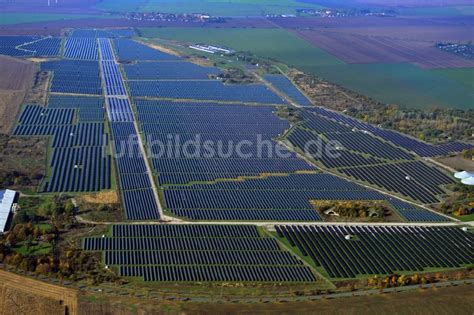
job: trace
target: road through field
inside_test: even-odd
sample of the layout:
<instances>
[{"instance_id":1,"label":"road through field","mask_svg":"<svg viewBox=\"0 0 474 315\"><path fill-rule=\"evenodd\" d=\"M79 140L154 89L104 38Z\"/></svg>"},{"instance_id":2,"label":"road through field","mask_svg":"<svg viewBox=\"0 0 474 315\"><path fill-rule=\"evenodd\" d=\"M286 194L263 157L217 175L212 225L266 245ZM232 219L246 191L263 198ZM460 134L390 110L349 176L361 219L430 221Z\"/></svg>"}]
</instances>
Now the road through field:
<instances>
[{"instance_id":1,"label":"road through field","mask_svg":"<svg viewBox=\"0 0 474 315\"><path fill-rule=\"evenodd\" d=\"M146 172L149 178L155 201L161 219L166 219L160 201L157 187L154 179L153 174L143 141L141 137L138 123L138 119L135 112L131 109L133 117L133 122L138 141L138 143L146 168ZM109 46L109 48L112 52L109 58L113 58L106 61L113 61L117 66L118 63L116 55L112 48L111 44L110 39L98 39L99 43L99 60L101 61L105 60L103 49L105 49L100 43L104 43ZM119 98L128 100L128 104L131 108L131 98L126 88L124 88L123 94L117 95L111 95L105 92L106 98L106 108L108 115L106 116L111 117L109 113L110 109L109 98ZM123 75L121 71L119 71L119 77L115 79L119 80L123 87L125 87L125 81ZM101 66L101 74L104 86L106 81L103 67ZM120 90L117 92L120 93Z\"/></svg>"}]
</instances>

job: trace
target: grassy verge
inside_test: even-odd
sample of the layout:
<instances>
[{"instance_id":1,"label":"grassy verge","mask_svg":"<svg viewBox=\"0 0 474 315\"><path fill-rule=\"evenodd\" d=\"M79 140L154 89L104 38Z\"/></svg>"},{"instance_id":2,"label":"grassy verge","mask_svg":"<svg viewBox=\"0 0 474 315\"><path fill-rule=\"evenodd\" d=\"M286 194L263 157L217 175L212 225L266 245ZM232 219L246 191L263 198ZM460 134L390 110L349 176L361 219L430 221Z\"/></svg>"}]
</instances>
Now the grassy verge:
<instances>
[{"instance_id":1,"label":"grassy verge","mask_svg":"<svg viewBox=\"0 0 474 315\"><path fill-rule=\"evenodd\" d=\"M32 255L50 254L52 247L50 244L45 243L33 244L28 247L25 243L26 242L21 242L23 243L20 243L16 246L12 248L12 250L25 256Z\"/></svg>"}]
</instances>

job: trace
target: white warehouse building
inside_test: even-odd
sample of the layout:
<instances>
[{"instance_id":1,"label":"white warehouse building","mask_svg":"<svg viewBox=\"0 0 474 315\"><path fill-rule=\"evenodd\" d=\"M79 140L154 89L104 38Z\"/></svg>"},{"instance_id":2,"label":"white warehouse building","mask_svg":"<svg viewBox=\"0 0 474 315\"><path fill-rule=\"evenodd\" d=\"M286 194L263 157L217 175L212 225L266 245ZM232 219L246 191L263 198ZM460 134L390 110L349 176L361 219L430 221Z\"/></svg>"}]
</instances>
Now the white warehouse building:
<instances>
[{"instance_id":1,"label":"white warehouse building","mask_svg":"<svg viewBox=\"0 0 474 315\"><path fill-rule=\"evenodd\" d=\"M0 233L4 233L8 227L10 220L12 216L14 206L17 201L18 193L12 190L0 190Z\"/></svg>"}]
</instances>

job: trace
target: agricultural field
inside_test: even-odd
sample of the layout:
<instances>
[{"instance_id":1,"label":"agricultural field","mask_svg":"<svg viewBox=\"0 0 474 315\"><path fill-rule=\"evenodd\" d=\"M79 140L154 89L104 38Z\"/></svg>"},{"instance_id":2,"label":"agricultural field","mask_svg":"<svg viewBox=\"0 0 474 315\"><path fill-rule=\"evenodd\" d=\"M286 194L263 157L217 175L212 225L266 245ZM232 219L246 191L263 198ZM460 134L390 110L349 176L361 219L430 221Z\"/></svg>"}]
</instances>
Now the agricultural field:
<instances>
[{"instance_id":1,"label":"agricultural field","mask_svg":"<svg viewBox=\"0 0 474 315\"><path fill-rule=\"evenodd\" d=\"M4 314L15 314L7 310L15 310L15 312L26 313L34 309L41 314L56 314L69 313L73 314L77 311L78 295L75 290L45 283L41 281L30 279L1 270L0 274L3 280L0 287L2 294L0 298L0 306L6 310Z\"/></svg>"},{"instance_id":2,"label":"agricultural field","mask_svg":"<svg viewBox=\"0 0 474 315\"><path fill-rule=\"evenodd\" d=\"M28 90L33 83L33 75L36 69L36 65L31 62L16 59L5 56L0 56L0 133L7 134L10 130L14 122L15 117L23 100L26 95L26 90Z\"/></svg>"},{"instance_id":3,"label":"agricultural field","mask_svg":"<svg viewBox=\"0 0 474 315\"><path fill-rule=\"evenodd\" d=\"M471 17L456 17L403 18L393 18L359 17L347 19L328 19L306 18L284 19L274 18L270 20L286 29L291 30L307 29L319 31L324 31L349 35L355 35L378 38L383 37L400 40L427 42L467 42L473 38L470 23Z\"/></svg>"},{"instance_id":4,"label":"agricultural field","mask_svg":"<svg viewBox=\"0 0 474 315\"><path fill-rule=\"evenodd\" d=\"M320 48L313 45L284 29L212 29L196 28L192 29L182 28L154 28L139 30L144 38L157 38L180 41L186 43L203 43L227 46L239 51L247 51L256 55L274 59L347 88L385 103L397 104L413 108L430 108L434 106L464 108L469 108L473 97L472 90L455 80L431 70L426 70L410 64L397 62L393 63L348 64ZM468 61L460 60L458 65L462 66ZM346 31L337 29L342 33Z\"/></svg>"},{"instance_id":5,"label":"agricultural field","mask_svg":"<svg viewBox=\"0 0 474 315\"><path fill-rule=\"evenodd\" d=\"M432 70L436 73L457 81L463 84L469 88L472 89L474 88L474 77L472 74L472 69L470 68L457 68L455 69L442 69Z\"/></svg>"},{"instance_id":6,"label":"agricultural field","mask_svg":"<svg viewBox=\"0 0 474 315\"><path fill-rule=\"evenodd\" d=\"M434 43L383 37L348 34L331 31L327 32L318 30L306 30L296 30L295 34L332 55L348 64L399 63L411 63L424 69L441 68L461 68L474 67L474 61L450 54L434 47Z\"/></svg>"}]
</instances>

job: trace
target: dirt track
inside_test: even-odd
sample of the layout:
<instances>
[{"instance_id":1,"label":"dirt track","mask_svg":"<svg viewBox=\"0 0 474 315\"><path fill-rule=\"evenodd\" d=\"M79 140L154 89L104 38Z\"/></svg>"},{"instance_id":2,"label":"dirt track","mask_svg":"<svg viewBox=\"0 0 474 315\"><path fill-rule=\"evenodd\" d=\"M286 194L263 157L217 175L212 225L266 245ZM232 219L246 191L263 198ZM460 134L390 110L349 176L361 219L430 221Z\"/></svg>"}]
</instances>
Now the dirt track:
<instances>
[{"instance_id":1,"label":"dirt track","mask_svg":"<svg viewBox=\"0 0 474 315\"><path fill-rule=\"evenodd\" d=\"M50 284L24 277L0 270L0 315L13 314L17 315L22 314L43 314L47 315L64 314L69 314L73 315L78 313L77 304L78 298L76 290L66 288Z\"/></svg>"}]
</instances>

